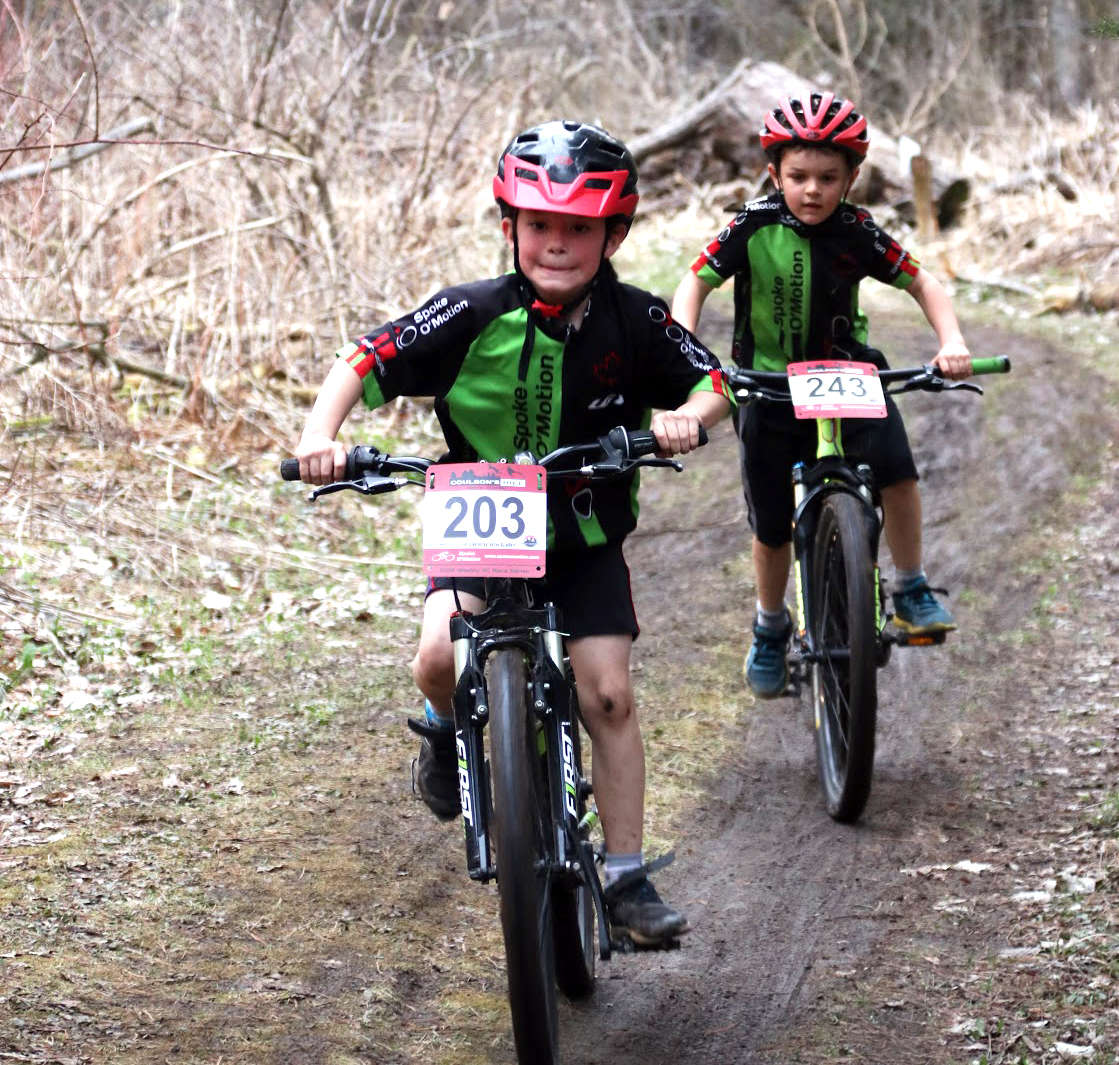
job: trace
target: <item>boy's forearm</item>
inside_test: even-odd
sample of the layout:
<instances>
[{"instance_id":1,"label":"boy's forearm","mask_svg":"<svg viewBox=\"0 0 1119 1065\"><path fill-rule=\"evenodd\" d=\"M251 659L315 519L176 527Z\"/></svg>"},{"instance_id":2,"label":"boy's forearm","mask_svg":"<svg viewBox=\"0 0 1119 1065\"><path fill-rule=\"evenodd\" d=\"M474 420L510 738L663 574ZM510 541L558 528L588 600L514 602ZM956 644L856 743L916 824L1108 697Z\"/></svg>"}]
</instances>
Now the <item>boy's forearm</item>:
<instances>
[{"instance_id":1,"label":"boy's forearm","mask_svg":"<svg viewBox=\"0 0 1119 1065\"><path fill-rule=\"evenodd\" d=\"M909 289L910 293L918 303L936 334L941 347L954 343L965 344L962 332L948 293L935 277L922 269L918 273Z\"/></svg>"},{"instance_id":2,"label":"boy's forearm","mask_svg":"<svg viewBox=\"0 0 1119 1065\"><path fill-rule=\"evenodd\" d=\"M716 392L700 391L693 393L684 404L677 408L677 412L692 414L698 418L705 428L711 427L729 414L731 409L730 401Z\"/></svg>"},{"instance_id":3,"label":"boy's forearm","mask_svg":"<svg viewBox=\"0 0 1119 1065\"><path fill-rule=\"evenodd\" d=\"M712 289L690 271L681 280L674 294L671 311L673 319L692 332L696 330L703 304Z\"/></svg>"},{"instance_id":4,"label":"boy's forearm","mask_svg":"<svg viewBox=\"0 0 1119 1065\"><path fill-rule=\"evenodd\" d=\"M312 435L323 435L333 439L350 411L362 394L362 382L360 376L341 358L335 361L322 386L307 420L303 433L304 437Z\"/></svg>"}]
</instances>

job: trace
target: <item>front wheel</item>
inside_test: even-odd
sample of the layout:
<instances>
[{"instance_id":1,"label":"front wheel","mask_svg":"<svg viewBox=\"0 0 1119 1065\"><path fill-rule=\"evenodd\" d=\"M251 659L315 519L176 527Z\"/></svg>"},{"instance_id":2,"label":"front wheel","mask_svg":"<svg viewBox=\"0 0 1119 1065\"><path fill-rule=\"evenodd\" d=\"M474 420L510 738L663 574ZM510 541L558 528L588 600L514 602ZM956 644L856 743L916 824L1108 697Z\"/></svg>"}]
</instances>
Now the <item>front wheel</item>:
<instances>
[{"instance_id":1,"label":"front wheel","mask_svg":"<svg viewBox=\"0 0 1119 1065\"><path fill-rule=\"evenodd\" d=\"M527 675L523 653L516 649L499 649L491 655L488 668L492 791L497 873L513 1031L518 1061L523 1065L558 1065L558 1046L552 899L549 868L551 822L548 794L538 750L535 719L530 716L526 701Z\"/></svg>"},{"instance_id":2,"label":"front wheel","mask_svg":"<svg viewBox=\"0 0 1119 1065\"><path fill-rule=\"evenodd\" d=\"M875 619L874 564L863 505L850 494L836 492L823 500L814 543L811 600L812 694L818 767L828 813L839 822L854 822L862 814L869 796L874 761L877 699L877 638Z\"/></svg>"}]
</instances>

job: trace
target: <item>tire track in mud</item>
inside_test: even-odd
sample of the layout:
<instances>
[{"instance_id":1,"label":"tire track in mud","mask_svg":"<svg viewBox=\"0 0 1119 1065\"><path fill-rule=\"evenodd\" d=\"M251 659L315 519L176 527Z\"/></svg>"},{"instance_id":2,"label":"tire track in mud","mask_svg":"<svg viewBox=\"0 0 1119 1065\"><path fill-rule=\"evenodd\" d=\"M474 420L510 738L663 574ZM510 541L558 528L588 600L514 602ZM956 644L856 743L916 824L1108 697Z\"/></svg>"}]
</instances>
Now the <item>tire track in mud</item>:
<instances>
[{"instance_id":1,"label":"tire track in mud","mask_svg":"<svg viewBox=\"0 0 1119 1065\"><path fill-rule=\"evenodd\" d=\"M826 991L827 981L852 969L901 918L898 870L937 859L939 829L961 819L962 772L951 739L953 714L967 697L967 659L952 648L897 651L880 678L879 743L874 785L865 818L855 827L831 823L819 800L810 730L792 699L754 706L740 687L744 634L725 682L732 693L711 693L741 704L736 726L712 756L705 800L691 813L679 860L657 878L664 896L686 908L694 927L679 952L622 956L600 966L598 990L589 1003L563 1009L563 1060L594 1065L637 1065L767 1061L766 1044L798 1024L798 1014ZM1074 471L1075 454L1109 429L1104 414L1092 408L1091 389L1056 372L1061 358L1047 344L991 327L968 330L973 352L1012 354L1017 377L1030 374L1030 389L1016 388L999 400L1000 377L983 379L990 401L972 394L908 395L901 400L922 479L926 566L933 582L971 593L952 602L962 629L956 640L982 639L982 604L998 601L997 625L1013 628L1033 599L1028 589L1007 587L998 565L1002 543L1028 530L1040 507L1056 499ZM719 564L749 550L745 522L731 520L740 504L734 435L723 425L708 448L687 459L690 475L668 485L644 479L642 524L627 549L644 630L635 655L648 675L685 668L671 634L683 632L689 646L716 645L747 629L753 589L717 574ZM893 326L884 343L899 366L928 360L934 352L928 332ZM684 513L697 525L687 549L662 543L657 528L679 523Z\"/></svg>"}]
</instances>

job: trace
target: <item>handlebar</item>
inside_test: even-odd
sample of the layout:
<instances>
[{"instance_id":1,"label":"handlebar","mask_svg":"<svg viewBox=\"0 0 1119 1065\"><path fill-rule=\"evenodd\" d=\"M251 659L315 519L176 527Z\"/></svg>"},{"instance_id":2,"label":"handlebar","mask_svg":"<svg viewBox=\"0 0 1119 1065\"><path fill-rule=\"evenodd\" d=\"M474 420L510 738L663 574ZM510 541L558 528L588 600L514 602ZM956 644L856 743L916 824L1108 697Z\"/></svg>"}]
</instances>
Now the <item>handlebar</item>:
<instances>
[{"instance_id":1,"label":"handlebar","mask_svg":"<svg viewBox=\"0 0 1119 1065\"><path fill-rule=\"evenodd\" d=\"M393 457L379 452L376 448L365 445L357 445L348 452L346 463L345 480L353 480L368 472L375 472L381 474L422 474L435 460L419 457ZM283 458L280 463L280 477L286 481L301 481L298 458Z\"/></svg>"},{"instance_id":2,"label":"handlebar","mask_svg":"<svg viewBox=\"0 0 1119 1065\"><path fill-rule=\"evenodd\" d=\"M964 380L954 380L943 377L930 363L918 367L880 370L878 375L884 386L893 384L898 387L885 389L891 394L914 390L935 391L963 389L982 393L982 389ZM733 367L725 370L728 379L740 398L756 398L787 403L790 399L787 389L788 375L783 372L762 371ZM972 358L971 369L973 375L1008 373L1011 369L1011 360L1006 354L991 357Z\"/></svg>"},{"instance_id":3,"label":"handlebar","mask_svg":"<svg viewBox=\"0 0 1119 1065\"><path fill-rule=\"evenodd\" d=\"M672 459L648 458L660 448L651 430L628 430L619 425L592 443L561 447L538 459L530 454L517 455L515 461L544 466L552 477L578 476L604 478L622 475L640 466L667 466L681 471L682 466ZM390 491L409 483L422 484L425 472L437 460L416 456L392 456L380 452L373 446L357 445L347 455L345 479L319 488L311 497L349 487L369 495ZM290 481L300 480L299 460L285 457L280 463L280 478ZM699 445L707 444L708 436L702 424L699 431ZM563 460L575 463L569 468L558 468Z\"/></svg>"}]
</instances>

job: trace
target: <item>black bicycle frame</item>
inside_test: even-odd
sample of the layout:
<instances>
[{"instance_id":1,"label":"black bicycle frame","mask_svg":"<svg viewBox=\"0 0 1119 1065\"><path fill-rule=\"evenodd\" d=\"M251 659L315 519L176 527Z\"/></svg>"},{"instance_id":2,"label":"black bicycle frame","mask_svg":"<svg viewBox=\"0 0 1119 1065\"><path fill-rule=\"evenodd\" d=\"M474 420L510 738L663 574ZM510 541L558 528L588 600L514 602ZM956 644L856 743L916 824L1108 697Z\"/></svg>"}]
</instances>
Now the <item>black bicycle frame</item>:
<instances>
[{"instance_id":1,"label":"black bicycle frame","mask_svg":"<svg viewBox=\"0 0 1119 1065\"><path fill-rule=\"evenodd\" d=\"M598 917L600 956L607 960L611 949L604 903L593 863L592 845L581 837L578 803L581 780L576 763L573 732L580 725L572 710L575 704L574 690L566 675L563 642L556 606L550 601L539 608L529 607L526 581L510 578L490 579L486 581L487 609L477 614L460 611L451 616L450 629L457 680L453 700L460 789L468 873L472 879L486 883L497 875L491 844L489 790L485 774L484 732L490 714L485 671L486 658L497 649L515 647L526 653L529 707L542 728L545 747L561 771L548 773L549 800L553 830L553 852L549 878L580 880L590 887Z\"/></svg>"}]
</instances>

